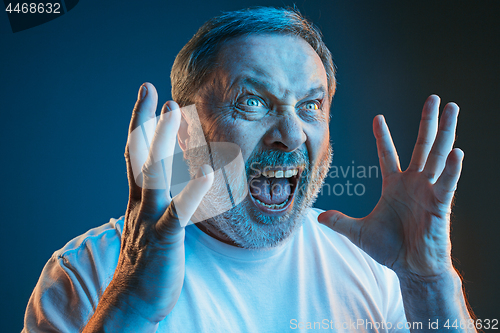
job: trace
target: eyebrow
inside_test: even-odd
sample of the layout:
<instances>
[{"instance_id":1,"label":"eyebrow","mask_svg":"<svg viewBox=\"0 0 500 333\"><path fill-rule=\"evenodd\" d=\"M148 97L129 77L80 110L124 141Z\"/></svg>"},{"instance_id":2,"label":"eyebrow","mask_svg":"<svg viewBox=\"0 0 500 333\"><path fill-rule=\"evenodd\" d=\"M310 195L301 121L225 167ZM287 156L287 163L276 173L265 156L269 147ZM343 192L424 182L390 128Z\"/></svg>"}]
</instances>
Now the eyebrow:
<instances>
[{"instance_id":1,"label":"eyebrow","mask_svg":"<svg viewBox=\"0 0 500 333\"><path fill-rule=\"evenodd\" d=\"M276 96L276 90L273 85L269 83L261 81L254 77L244 77L236 80L235 85L241 84L253 86L258 90L263 90L268 92L275 96ZM321 93L326 96L326 91L325 87L321 85L310 89L303 96L309 96Z\"/></svg>"}]
</instances>

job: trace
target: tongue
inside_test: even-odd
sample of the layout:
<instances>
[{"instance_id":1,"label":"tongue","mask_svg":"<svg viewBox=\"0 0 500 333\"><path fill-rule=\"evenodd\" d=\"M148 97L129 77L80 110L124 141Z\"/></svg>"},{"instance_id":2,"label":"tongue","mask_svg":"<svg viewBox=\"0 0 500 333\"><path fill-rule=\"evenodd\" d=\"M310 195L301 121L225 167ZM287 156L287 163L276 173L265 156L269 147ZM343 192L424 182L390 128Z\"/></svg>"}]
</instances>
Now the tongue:
<instances>
[{"instance_id":1,"label":"tongue","mask_svg":"<svg viewBox=\"0 0 500 333\"><path fill-rule=\"evenodd\" d=\"M253 197L267 204L280 204L286 201L289 196L291 192L291 184L287 178L268 178L264 176L260 176L260 177L253 179L250 185L250 191Z\"/></svg>"}]
</instances>

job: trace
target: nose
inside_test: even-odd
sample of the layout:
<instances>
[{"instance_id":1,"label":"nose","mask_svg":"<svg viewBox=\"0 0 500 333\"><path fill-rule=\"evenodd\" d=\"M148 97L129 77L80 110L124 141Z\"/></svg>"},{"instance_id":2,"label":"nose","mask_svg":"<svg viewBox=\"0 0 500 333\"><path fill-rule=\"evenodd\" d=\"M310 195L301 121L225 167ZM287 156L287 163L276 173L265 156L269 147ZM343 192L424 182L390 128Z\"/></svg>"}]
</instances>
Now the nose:
<instances>
[{"instance_id":1,"label":"nose","mask_svg":"<svg viewBox=\"0 0 500 333\"><path fill-rule=\"evenodd\" d=\"M307 137L303 130L302 124L300 118L293 112L287 112L276 117L278 118L276 122L265 135L264 140L265 145L273 149L277 149L289 152L293 151L301 146L305 142Z\"/></svg>"}]
</instances>

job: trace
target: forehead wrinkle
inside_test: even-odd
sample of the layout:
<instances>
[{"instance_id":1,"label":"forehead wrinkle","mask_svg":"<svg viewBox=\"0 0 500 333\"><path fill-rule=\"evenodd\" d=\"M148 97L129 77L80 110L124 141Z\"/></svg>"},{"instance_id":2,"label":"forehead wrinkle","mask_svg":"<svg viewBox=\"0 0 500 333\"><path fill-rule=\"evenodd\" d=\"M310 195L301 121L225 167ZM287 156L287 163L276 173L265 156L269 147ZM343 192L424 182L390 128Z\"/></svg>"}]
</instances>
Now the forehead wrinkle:
<instances>
[{"instance_id":1,"label":"forehead wrinkle","mask_svg":"<svg viewBox=\"0 0 500 333\"><path fill-rule=\"evenodd\" d=\"M219 52L217 62L222 70L229 76L233 76L234 80L239 79L234 74L257 77L260 81L264 80L269 82L267 90L271 91L271 86L278 95L287 96L294 91L301 94L310 87L304 88L303 82L310 85L326 80L326 74L321 60L317 54L307 42L296 36L278 35L258 35L256 36L239 37L225 43Z\"/></svg>"},{"instance_id":2,"label":"forehead wrinkle","mask_svg":"<svg viewBox=\"0 0 500 333\"><path fill-rule=\"evenodd\" d=\"M255 88L260 91L264 91L271 94L277 98L285 98L291 93L287 89L279 87L279 85L274 83L274 84L270 82L262 81L257 78L249 76L245 76L238 80L241 85L247 86L251 86Z\"/></svg>"}]
</instances>

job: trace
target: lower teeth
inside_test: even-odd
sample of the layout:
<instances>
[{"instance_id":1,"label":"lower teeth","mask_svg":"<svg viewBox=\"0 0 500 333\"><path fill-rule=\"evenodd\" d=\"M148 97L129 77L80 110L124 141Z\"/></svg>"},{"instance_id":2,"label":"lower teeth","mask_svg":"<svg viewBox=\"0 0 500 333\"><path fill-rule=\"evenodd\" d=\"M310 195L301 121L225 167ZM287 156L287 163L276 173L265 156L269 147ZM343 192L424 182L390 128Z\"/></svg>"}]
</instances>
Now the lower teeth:
<instances>
[{"instance_id":1,"label":"lower teeth","mask_svg":"<svg viewBox=\"0 0 500 333\"><path fill-rule=\"evenodd\" d=\"M283 203L279 204L268 204L264 203L258 199L256 198L254 199L260 204L268 208L274 209L278 209L282 208L288 203L289 199L285 200Z\"/></svg>"}]
</instances>

